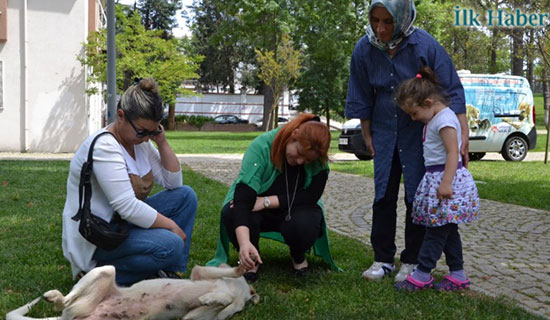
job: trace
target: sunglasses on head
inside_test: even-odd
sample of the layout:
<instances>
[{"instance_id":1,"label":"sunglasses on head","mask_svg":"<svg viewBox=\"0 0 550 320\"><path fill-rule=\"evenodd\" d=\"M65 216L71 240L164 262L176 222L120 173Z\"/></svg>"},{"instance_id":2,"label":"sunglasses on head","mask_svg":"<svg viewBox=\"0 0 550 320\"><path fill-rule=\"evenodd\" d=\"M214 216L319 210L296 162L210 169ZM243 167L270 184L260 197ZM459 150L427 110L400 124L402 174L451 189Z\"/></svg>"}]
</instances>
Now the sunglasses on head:
<instances>
[{"instance_id":1,"label":"sunglasses on head","mask_svg":"<svg viewBox=\"0 0 550 320\"><path fill-rule=\"evenodd\" d=\"M138 130L131 120L127 117L126 118L135 131L138 139L142 139L142 138L147 136L152 137L154 137L162 133L162 130L160 126L159 126L158 130L151 131L145 130Z\"/></svg>"}]
</instances>

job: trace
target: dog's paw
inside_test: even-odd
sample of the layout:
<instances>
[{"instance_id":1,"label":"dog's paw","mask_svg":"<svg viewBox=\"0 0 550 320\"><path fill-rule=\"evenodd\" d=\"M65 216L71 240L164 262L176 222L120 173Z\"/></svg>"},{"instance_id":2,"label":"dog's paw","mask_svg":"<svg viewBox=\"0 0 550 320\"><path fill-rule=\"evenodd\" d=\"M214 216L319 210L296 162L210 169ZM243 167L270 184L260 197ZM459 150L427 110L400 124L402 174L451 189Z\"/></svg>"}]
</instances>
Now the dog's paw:
<instances>
[{"instance_id":1,"label":"dog's paw","mask_svg":"<svg viewBox=\"0 0 550 320\"><path fill-rule=\"evenodd\" d=\"M43 294L43 299L48 302L53 303L56 309L60 310L63 309L64 305L64 297L60 291L56 290L50 290Z\"/></svg>"},{"instance_id":2,"label":"dog's paw","mask_svg":"<svg viewBox=\"0 0 550 320\"><path fill-rule=\"evenodd\" d=\"M232 302L232 297L229 295L225 293L217 292L213 292L202 295L199 299L199 302L203 305L217 305L217 304L226 306Z\"/></svg>"}]
</instances>

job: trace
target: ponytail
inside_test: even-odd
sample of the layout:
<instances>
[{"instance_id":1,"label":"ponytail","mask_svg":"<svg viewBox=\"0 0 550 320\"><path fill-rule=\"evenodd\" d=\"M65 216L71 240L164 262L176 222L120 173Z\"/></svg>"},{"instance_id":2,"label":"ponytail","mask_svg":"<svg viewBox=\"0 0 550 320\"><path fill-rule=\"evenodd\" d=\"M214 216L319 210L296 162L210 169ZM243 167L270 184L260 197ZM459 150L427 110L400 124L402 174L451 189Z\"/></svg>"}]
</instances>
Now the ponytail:
<instances>
[{"instance_id":1,"label":"ponytail","mask_svg":"<svg viewBox=\"0 0 550 320\"><path fill-rule=\"evenodd\" d=\"M440 83L432 69L426 66L425 66L419 70L416 76L403 82L395 92L396 103L402 108L406 107L409 105L415 104L419 106L423 105L425 99L430 98L441 101L442 103L447 104L447 99L443 89L440 84Z\"/></svg>"}]
</instances>

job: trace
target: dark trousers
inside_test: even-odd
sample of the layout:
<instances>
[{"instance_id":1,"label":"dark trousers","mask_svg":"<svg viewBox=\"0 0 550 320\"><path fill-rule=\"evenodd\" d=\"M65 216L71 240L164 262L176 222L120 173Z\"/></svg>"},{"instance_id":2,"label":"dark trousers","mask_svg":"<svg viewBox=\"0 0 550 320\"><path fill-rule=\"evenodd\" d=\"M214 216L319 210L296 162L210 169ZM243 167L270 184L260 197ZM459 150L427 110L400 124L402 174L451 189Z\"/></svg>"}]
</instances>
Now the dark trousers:
<instances>
[{"instance_id":1,"label":"dark trousers","mask_svg":"<svg viewBox=\"0 0 550 320\"><path fill-rule=\"evenodd\" d=\"M295 263L302 263L305 259L305 254L313 245L315 241L321 234L322 210L318 205L311 206L303 206L292 209L290 221L285 221L286 214L277 209L270 209L250 213L249 219L250 241L260 253L259 243L260 232L280 232L285 242L290 247L290 254ZM232 244L239 250L235 229L232 217L232 210L228 204L222 208L222 220L224 224L229 238Z\"/></svg>"},{"instance_id":2,"label":"dark trousers","mask_svg":"<svg viewBox=\"0 0 550 320\"><path fill-rule=\"evenodd\" d=\"M398 196L402 171L398 153L396 149L393 157L392 166L385 194L383 198L373 204L373 218L371 236L370 238L374 253L374 260L378 262L390 263L394 264L394 258L396 251L395 239L397 214L397 206ZM411 215L412 209L412 200L405 197L406 211L405 234L405 249L401 252L400 259L401 263L414 264L418 263L417 257L424 237L425 227L413 224Z\"/></svg>"},{"instance_id":3,"label":"dark trousers","mask_svg":"<svg viewBox=\"0 0 550 320\"><path fill-rule=\"evenodd\" d=\"M437 262L441 256L442 252L445 252L446 262L449 267L450 271L457 271L463 269L463 259L461 238L460 237L457 224L450 223L439 227L430 227L426 228L426 233L418 257L418 268L420 271L429 273L435 268Z\"/></svg>"}]
</instances>

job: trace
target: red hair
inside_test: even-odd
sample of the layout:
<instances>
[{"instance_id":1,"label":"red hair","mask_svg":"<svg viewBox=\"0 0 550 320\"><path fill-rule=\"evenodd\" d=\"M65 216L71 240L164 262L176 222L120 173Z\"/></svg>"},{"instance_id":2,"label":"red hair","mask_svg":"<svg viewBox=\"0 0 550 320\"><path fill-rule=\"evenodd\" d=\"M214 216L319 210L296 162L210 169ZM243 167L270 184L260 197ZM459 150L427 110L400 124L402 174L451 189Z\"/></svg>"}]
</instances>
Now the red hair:
<instances>
[{"instance_id":1,"label":"red hair","mask_svg":"<svg viewBox=\"0 0 550 320\"><path fill-rule=\"evenodd\" d=\"M328 151L331 139L330 131L326 125L319 121L315 115L308 113L302 113L281 128L277 133L271 149L271 160L275 167L281 170L286 154L286 147L289 142L298 141L302 147L302 151L306 153L313 150L319 157L323 164L327 162L328 158ZM295 135L292 134L299 128Z\"/></svg>"}]
</instances>

